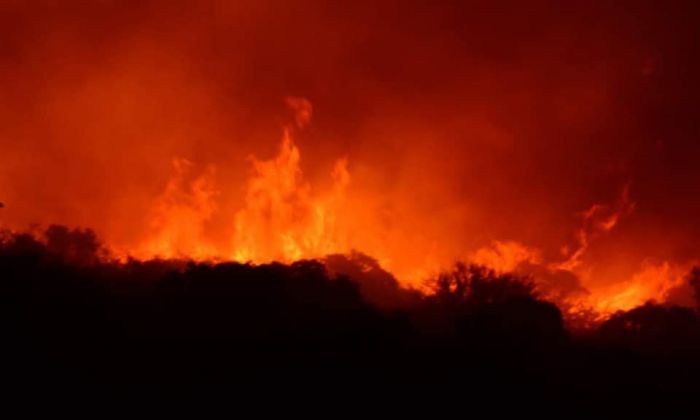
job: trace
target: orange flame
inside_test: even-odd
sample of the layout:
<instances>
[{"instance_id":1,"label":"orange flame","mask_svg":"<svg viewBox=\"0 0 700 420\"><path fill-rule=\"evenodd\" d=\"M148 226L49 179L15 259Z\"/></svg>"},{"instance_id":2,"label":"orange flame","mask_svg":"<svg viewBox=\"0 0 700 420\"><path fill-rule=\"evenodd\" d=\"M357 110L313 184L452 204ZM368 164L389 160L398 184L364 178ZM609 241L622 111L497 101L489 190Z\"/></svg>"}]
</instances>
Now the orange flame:
<instances>
[{"instance_id":1,"label":"orange flame","mask_svg":"<svg viewBox=\"0 0 700 420\"><path fill-rule=\"evenodd\" d=\"M267 161L251 157L253 172L246 184L244 205L232 217L230 240L227 245L214 244L206 233L206 225L219 209L217 204L220 188L216 186L215 167L209 166L199 175L194 175L194 164L185 159L173 159L173 175L154 205L150 235L130 254L140 259L153 257L231 260L243 262L263 263L273 261L290 262L301 259L318 258L337 253L348 253L356 249L371 253L389 270L397 273L402 283L415 287L437 272L448 267L457 257L451 260L433 243L419 259L400 258L385 249L388 244L399 250L408 250L402 242L411 236L394 232L393 242L388 242L382 229L364 224L359 214L371 214L372 210L349 206L347 194L351 179L346 158L336 160L331 175L332 185L328 191L314 190L304 177L301 167L301 154L292 137L293 127L285 127L277 155ZM559 272L565 272L585 283L587 273L583 258L593 240L612 230L636 208L629 196L629 188L625 186L616 205L595 204L581 213L582 225L576 232L574 247L563 247L566 260L551 263L544 259L540 250L515 241L494 241L468 255L466 260L493 268L498 272L517 272L522 266L535 267L554 276ZM642 270L626 281L616 282L610 287L590 289L590 293L558 298L571 315L591 311L600 317L641 304L650 299L663 299L666 293L682 281L683 270L664 261L660 264L645 264ZM287 98L286 103L294 113L295 126L299 129L309 125L312 114L311 102L302 98Z\"/></svg>"},{"instance_id":2,"label":"orange flame","mask_svg":"<svg viewBox=\"0 0 700 420\"><path fill-rule=\"evenodd\" d=\"M233 260L243 262L262 263L274 261L289 262L301 259L320 258L330 254L349 253L355 250L369 254L406 285L419 288L432 276L461 259L492 268L498 272L516 272L531 275L540 284L544 296L557 300L571 315L593 311L600 317L621 309L628 309L652 299L663 300L669 291L681 283L684 268L665 262L646 265L629 279L615 279L606 287L595 286L588 281L589 267L583 259L593 242L616 228L636 208L626 185L615 205L595 204L580 213L581 227L576 230L574 244L562 247L563 261L545 257L542 250L514 240L492 240L488 245L466 253L453 244L442 244L440 238L413 225L415 215L409 214L405 220L397 221L403 215L400 209L386 205L362 191L350 191L351 178L346 157L339 159L333 165L330 188L316 189L305 179L301 164L301 154L291 135L310 124L314 109L308 99L289 97L285 102L294 115L293 124L284 128L277 155L267 160L251 157L252 173L245 184L243 205L232 214L221 210L219 199L224 189L218 184L216 169L212 164L198 171L195 164L184 158L172 159L172 176L153 202L148 232L137 244L125 248L111 247L114 254L121 258L187 258L197 260ZM570 295L557 292L559 277L580 282L580 288L589 292ZM214 240L211 231L217 231L224 240ZM546 282L538 276L550 278Z\"/></svg>"},{"instance_id":3,"label":"orange flame","mask_svg":"<svg viewBox=\"0 0 700 420\"><path fill-rule=\"evenodd\" d=\"M689 272L689 267L683 267L664 262L655 264L647 261L638 273L634 274L631 279L596 292L591 295L589 301L598 313L605 315L621 310L628 310L650 301L663 302L670 290L681 285L685 276Z\"/></svg>"},{"instance_id":4,"label":"orange flame","mask_svg":"<svg viewBox=\"0 0 700 420\"><path fill-rule=\"evenodd\" d=\"M215 252L203 233L204 225L217 209L217 205L215 200L219 193L215 186L215 170L213 166L209 166L202 175L192 177L192 163L185 159L174 159L172 163L174 172L163 193L156 199L151 222L151 235L136 248L135 256L142 258L160 257L165 258L185 258L204 259L212 257Z\"/></svg>"},{"instance_id":5,"label":"orange flame","mask_svg":"<svg viewBox=\"0 0 700 420\"><path fill-rule=\"evenodd\" d=\"M475 252L470 260L477 264L490 267L501 273L514 271L522 264L528 262L534 264L540 264L542 260L539 250L529 248L524 245L514 241L493 241L490 246L481 248Z\"/></svg>"},{"instance_id":6,"label":"orange flame","mask_svg":"<svg viewBox=\"0 0 700 420\"><path fill-rule=\"evenodd\" d=\"M235 215L235 226L233 259L240 261L264 262L271 261L291 261L303 258L316 258L331 253L348 251L336 223L336 216L341 209L345 190L350 180L346 159L341 159L336 162L332 173L333 187L330 193L317 197L313 197L310 185L304 181L300 167L300 154L286 129L278 156L268 161L253 160L255 175L249 180L246 193L245 207Z\"/></svg>"},{"instance_id":7,"label":"orange flame","mask_svg":"<svg viewBox=\"0 0 700 420\"><path fill-rule=\"evenodd\" d=\"M583 220L583 225L576 233L577 245L575 249L565 261L552 265L556 269L560 269L572 271L581 266L582 262L582 258L589 246L592 239L601 234L609 232L616 226L621 218L630 214L634 211L635 203L630 201L628 186L625 186L618 202L613 208L602 204L595 204L585 211L581 213ZM568 254L568 247L563 248L564 254Z\"/></svg>"}]
</instances>

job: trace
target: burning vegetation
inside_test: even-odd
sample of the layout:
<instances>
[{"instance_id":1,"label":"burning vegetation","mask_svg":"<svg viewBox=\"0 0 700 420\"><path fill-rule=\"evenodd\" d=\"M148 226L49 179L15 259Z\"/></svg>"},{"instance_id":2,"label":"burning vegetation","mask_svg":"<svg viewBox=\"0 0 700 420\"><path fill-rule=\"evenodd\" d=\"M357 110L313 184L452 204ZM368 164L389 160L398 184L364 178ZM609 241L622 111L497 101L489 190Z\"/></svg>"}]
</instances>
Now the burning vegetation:
<instances>
[{"instance_id":1,"label":"burning vegetation","mask_svg":"<svg viewBox=\"0 0 700 420\"><path fill-rule=\"evenodd\" d=\"M469 372L475 385L535 383L547 392L568 385L583 394L628 389L677 393L691 386L682 371L698 373L700 289L700 148L698 122L700 27L693 2L523 2L358 0L354 2L298 1L33 1L0 0L0 279L9 334L21 366L40 376L46 366L60 378L75 364L86 382L102 377L118 382L141 370L154 382L174 380L173 361L184 360L181 383L244 372L251 378L280 369L333 366L412 384L445 380Z\"/></svg>"}]
</instances>

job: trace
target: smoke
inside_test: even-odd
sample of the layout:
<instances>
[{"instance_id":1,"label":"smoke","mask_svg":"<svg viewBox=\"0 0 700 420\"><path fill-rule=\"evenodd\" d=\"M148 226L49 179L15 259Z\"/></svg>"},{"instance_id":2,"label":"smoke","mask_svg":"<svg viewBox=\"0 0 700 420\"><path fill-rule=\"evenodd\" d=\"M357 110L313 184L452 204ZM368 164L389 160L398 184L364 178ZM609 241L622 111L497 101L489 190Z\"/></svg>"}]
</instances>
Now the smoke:
<instances>
[{"instance_id":1,"label":"smoke","mask_svg":"<svg viewBox=\"0 0 700 420\"><path fill-rule=\"evenodd\" d=\"M497 266L546 265L542 277L567 272L561 286L568 290L572 275L592 296L627 284L649 268L661 278L686 268L698 255L700 179L697 106L698 32L691 2L658 3L642 1L592 4L585 1L553 6L550 2L431 2L361 1L343 5L324 2L208 1L76 2L0 2L0 149L1 226L16 229L55 223L93 228L113 249L135 256L139 253L267 260L357 250L370 255L403 282L416 285L432 274L470 256ZM297 166L286 194L276 195L258 188L281 155ZM656 285L638 296L666 293Z\"/></svg>"},{"instance_id":2,"label":"smoke","mask_svg":"<svg viewBox=\"0 0 700 420\"><path fill-rule=\"evenodd\" d=\"M583 225L576 233L576 243L573 251L569 251L569 247L564 246L561 253L569 257L563 262L552 265L554 269L558 269L572 271L581 266L583 262L583 257L593 239L597 236L611 231L617 225L621 218L630 215L633 211L635 207L635 203L631 202L629 196L629 190L627 185L623 190L617 204L612 209L608 206L600 204L595 204L581 214Z\"/></svg>"}]
</instances>

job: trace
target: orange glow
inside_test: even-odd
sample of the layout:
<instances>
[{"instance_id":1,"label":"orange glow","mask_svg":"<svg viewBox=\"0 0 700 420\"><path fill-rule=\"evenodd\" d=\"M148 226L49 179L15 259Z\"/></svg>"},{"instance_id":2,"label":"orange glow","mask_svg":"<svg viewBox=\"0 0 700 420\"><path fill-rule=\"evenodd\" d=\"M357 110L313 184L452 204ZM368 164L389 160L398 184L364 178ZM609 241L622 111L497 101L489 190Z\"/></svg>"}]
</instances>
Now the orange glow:
<instances>
[{"instance_id":1,"label":"orange glow","mask_svg":"<svg viewBox=\"0 0 700 420\"><path fill-rule=\"evenodd\" d=\"M311 186L305 182L299 165L300 153L298 149L293 143L288 130L285 131L279 153L276 157L268 161L253 160L255 175L248 181L245 197L245 207L237 212L234 219L233 252L228 255L235 260L259 263L274 261L290 262L298 259L318 258L331 253L348 252L342 233L337 225L336 216L342 209L344 192L350 180L345 159L340 159L335 163L332 174L333 184L331 191L323 195L312 195Z\"/></svg>"},{"instance_id":2,"label":"orange glow","mask_svg":"<svg viewBox=\"0 0 700 420\"><path fill-rule=\"evenodd\" d=\"M110 1L75 7L60 2L41 8L3 1L0 41L0 228L19 230L55 223L94 229L116 258L169 258L262 262L295 260L356 251L371 256L403 284L421 290L430 277L461 260L533 277L541 293L573 312L592 311L605 315L653 300L664 301L700 255L698 215L700 208L697 129L687 77L695 74L691 55L678 47L692 37L677 38L670 29L676 22L641 6L636 15L603 2L563 16L549 7L513 2L508 12L456 2L407 6L397 2L361 2L343 7L310 0L306 6L254 1L201 1L172 7L156 0L135 3Z\"/></svg>"},{"instance_id":3,"label":"orange glow","mask_svg":"<svg viewBox=\"0 0 700 420\"><path fill-rule=\"evenodd\" d=\"M217 253L208 245L203 233L203 225L212 215L217 208L215 198L218 192L215 188L214 182L215 170L210 166L205 173L192 179L191 173L193 164L185 159L173 159L173 174L164 191L156 200L153 210L152 223L146 238L132 252L135 257L143 259L158 257L165 258L191 258L200 260L214 257Z\"/></svg>"},{"instance_id":4,"label":"orange glow","mask_svg":"<svg viewBox=\"0 0 700 420\"><path fill-rule=\"evenodd\" d=\"M639 272L633 275L631 279L596 292L589 299L590 303L597 312L604 315L619 310L628 310L650 301L664 302L669 290L682 284L684 277L689 271L690 267L682 267L673 266L667 262L659 264L646 263Z\"/></svg>"},{"instance_id":5,"label":"orange glow","mask_svg":"<svg viewBox=\"0 0 700 420\"><path fill-rule=\"evenodd\" d=\"M567 272L585 282L590 273L584 262L586 252L595 239L609 233L626 217L631 216L636 204L630 201L628 186L624 188L616 205L594 204L580 214L582 224L575 232L573 244L561 246L564 261L546 261L541 250L510 240L495 240L469 254L429 242L410 242L417 237L404 231L408 226L399 226L389 229L372 221L376 197L361 194L362 202L348 196L351 177L347 158L336 159L330 174L330 186L324 190L312 188L301 170L302 155L291 134L311 124L312 104L304 98L289 98L286 103L294 113L295 127L285 127L277 155L265 161L251 156L252 172L243 189L244 205L228 217L222 214L218 201L222 195L237 189L218 184L216 165L201 167L184 158L173 158L170 178L161 193L152 201L149 226L133 245L128 247L109 246L113 255L122 259L181 258L202 261L233 261L259 263L277 261L290 263L296 260L322 258L327 255L360 251L369 253L408 287L422 289L429 278L442 270L450 269L452 262L462 260L490 267L501 273L514 272L531 275L527 267L536 267L551 274ZM588 311L604 318L616 311L629 309L654 299L662 301L669 290L680 285L688 267L680 268L664 262L656 265L645 264L641 270L627 279L616 279L607 286L595 288L588 286L589 294L555 298L572 314ZM226 240L218 241L208 233L213 222L214 228L226 233ZM552 296L548 285L541 289L545 297ZM421 253L420 258L414 258L415 251Z\"/></svg>"},{"instance_id":6,"label":"orange glow","mask_svg":"<svg viewBox=\"0 0 700 420\"><path fill-rule=\"evenodd\" d=\"M470 260L476 264L490 267L501 273L513 272L523 263L541 264L541 257L538 251L530 249L523 245L513 241L506 242L494 241L490 246L482 248L476 251Z\"/></svg>"},{"instance_id":7,"label":"orange glow","mask_svg":"<svg viewBox=\"0 0 700 420\"><path fill-rule=\"evenodd\" d=\"M232 260L242 262L265 263L275 261L290 262L357 250L368 252L363 245L382 242L383 231L354 218L372 211L367 208L349 206L347 196L351 180L347 159L337 159L330 174L331 186L325 191L314 190L304 177L301 167L301 154L291 135L293 127L283 129L283 137L277 155L268 160L250 159L253 169L244 189L244 206L231 217L230 241L217 245L205 233L204 226L218 209L217 200L222 188L216 185L216 169L210 165L199 175L193 174L193 164L185 159L174 159L173 173L163 192L155 201L151 231L133 251L113 251L117 255L130 255L139 259L160 258L187 258L197 260ZM565 261L546 262L541 251L515 241L494 241L470 254L445 256L447 250L438 248L425 249L425 258L421 260L404 259L411 244L390 243L391 248L399 250L398 254L389 255L384 247L371 250L390 272L408 273L399 279L407 286L421 289L424 281L439 271L450 268L450 261L464 260L492 268L501 273L514 272L531 275L526 267L537 267L549 273L566 272L584 281L589 274L583 260L588 248L596 238L611 232L622 219L632 214L636 204L630 201L628 187L624 187L616 206L595 204L580 214L582 226L575 230L575 240L573 246L562 246ZM603 318L618 310L627 310L651 300L663 300L670 289L680 286L688 267L681 268L664 262L656 265L645 263L640 271L625 280L616 280L611 286L589 289L589 294L566 297L559 302L572 314L589 311ZM287 104L295 113L296 126L300 129L311 122L311 103L302 98L287 99ZM552 285L543 287L544 297L553 296L548 289Z\"/></svg>"},{"instance_id":8,"label":"orange glow","mask_svg":"<svg viewBox=\"0 0 700 420\"><path fill-rule=\"evenodd\" d=\"M170 178L151 204L149 225L132 246L108 246L117 258L181 258L202 261L233 261L259 263L278 261L287 263L302 259L322 258L326 255L359 251L375 256L380 263L408 287L422 289L429 278L460 260L490 267L501 273L514 272L531 275L527 267L536 267L551 274L567 272L583 281L589 294L555 298L572 314L589 311L602 318L618 310L626 310L654 299L662 301L669 290L680 285L687 268L681 269L666 262L656 265L645 264L641 270L627 279L615 279L609 286L593 287L585 284L589 269L584 262L587 250L597 238L610 233L625 218L632 214L636 204L630 201L628 186L624 188L616 205L595 204L580 213L581 225L575 232L573 244L561 246L564 261L546 261L541 250L512 240L496 240L470 253L457 251L451 246L442 247L434 242L416 240L420 235L405 231L409 226L376 225L376 198L359 191L362 201L350 196L351 175L347 158L336 159L329 177L331 185L324 190L312 187L303 175L301 153L291 134L311 124L312 104L304 98L290 98L286 103L294 113L295 127L285 127L277 155L265 161L251 156L252 172L243 189L244 205L229 216L222 214L218 201L224 193L236 193L237 189L218 183L216 165L201 167L184 158L173 158ZM218 241L209 233L213 229L226 233L226 240ZM541 288L545 297L552 296L548 285Z\"/></svg>"}]
</instances>

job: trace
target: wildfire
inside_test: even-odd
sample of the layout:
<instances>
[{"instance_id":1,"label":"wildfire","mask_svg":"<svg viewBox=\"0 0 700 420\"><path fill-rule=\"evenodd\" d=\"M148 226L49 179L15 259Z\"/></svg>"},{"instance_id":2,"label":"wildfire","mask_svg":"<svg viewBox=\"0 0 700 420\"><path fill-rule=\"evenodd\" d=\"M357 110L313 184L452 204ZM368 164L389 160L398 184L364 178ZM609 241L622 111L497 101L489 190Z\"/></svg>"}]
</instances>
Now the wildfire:
<instances>
[{"instance_id":1,"label":"wildfire","mask_svg":"<svg viewBox=\"0 0 700 420\"><path fill-rule=\"evenodd\" d=\"M339 159L335 164L332 172L333 186L331 191L317 196L313 195L309 184L304 181L300 165L300 152L292 140L288 129L286 128L278 156L268 161L253 159L254 175L248 182L245 197L245 207L236 213L234 220L235 225L232 258L238 261L251 261L257 263L276 261L288 262L304 258L318 258L328 254L348 251L343 235L338 226L336 217L342 210L344 194L350 180L346 159Z\"/></svg>"},{"instance_id":2,"label":"wildfire","mask_svg":"<svg viewBox=\"0 0 700 420\"><path fill-rule=\"evenodd\" d=\"M626 310L651 300L663 301L671 290L680 286L689 267L666 262L654 263L646 262L629 278L605 282L604 286L591 280L591 265L586 262L586 255L593 242L609 234L626 218L633 214L636 204L630 198L629 186L625 186L615 205L595 204L579 214L581 225L576 229L572 243L561 246L561 259L546 258L543 250L512 240L495 240L469 253L422 230L421 226L395 220L401 212L387 210L376 197L352 188L348 158L339 158L333 164L328 188L313 187L302 170L302 155L293 137L310 124L313 112L312 104L304 98L288 98L285 103L293 113L293 124L284 127L277 154L269 159L249 158L252 170L244 186L242 207L229 214L220 204L222 197L240 191L218 180L218 168L215 164L199 165L186 158L172 159L170 179L152 202L147 229L136 243L126 246L109 245L113 255L119 258L149 259L154 258L250 262L255 264L278 261L287 263L302 259L321 259L330 254L348 254L358 251L368 254L406 286L421 289L429 278L460 260L489 267L501 273L514 272L533 278L543 296L557 302L570 315L593 313L595 318L602 318L618 310Z\"/></svg>"},{"instance_id":3,"label":"wildfire","mask_svg":"<svg viewBox=\"0 0 700 420\"><path fill-rule=\"evenodd\" d=\"M330 174L330 187L324 189L314 188L303 174L301 151L292 136L309 125L312 115L312 104L304 98L287 98L287 106L294 112L293 125L284 127L277 155L269 159L250 158L252 172L243 189L243 206L229 216L223 214L219 201L222 195L236 191L219 183L215 164L203 168L184 158L173 159L171 177L152 205L149 231L137 246L126 249L113 248L113 254L138 258L182 258L198 260L232 260L242 262L263 263L275 261L290 262L302 259L321 259L327 255L362 251L374 257L406 286L421 289L428 278L450 267L454 261L463 260L493 268L498 272L515 272L533 278L543 296L558 302L570 316L591 312L595 318L602 318L618 310L629 309L650 300L663 300L670 290L680 285L686 268L664 262L657 264L645 263L636 274L625 280L612 282L610 286L595 288L589 280L590 270L584 258L593 241L613 231L622 220L632 214L636 205L630 198L629 187L625 185L615 205L595 204L580 213L581 225L575 232L573 243L562 246L563 261L547 260L541 250L513 240L494 240L488 245L466 254L440 248L439 242L422 238L422 243L411 244L412 234L383 228L372 200L354 200L347 158L336 159ZM229 239L216 242L209 233L215 216L229 222L228 226L214 223L214 228L223 230ZM415 258L412 252L414 247L423 254ZM579 282L572 293L572 282Z\"/></svg>"},{"instance_id":4,"label":"wildfire","mask_svg":"<svg viewBox=\"0 0 700 420\"><path fill-rule=\"evenodd\" d=\"M161 195L156 199L152 213L151 230L146 239L137 247L133 255L142 259L158 257L171 259L180 258L206 259L215 257L216 252L208 242L203 233L204 225L211 217L217 208L215 199L218 194L215 184L215 170L213 166L208 167L204 173L193 177L193 164L185 159L174 159L172 163L173 167L173 174Z\"/></svg>"},{"instance_id":5,"label":"wildfire","mask_svg":"<svg viewBox=\"0 0 700 420\"><path fill-rule=\"evenodd\" d=\"M332 253L342 253L350 251L335 218L342 212L345 191L350 181L346 158L336 160L331 176L333 182L331 190L316 194L304 178L300 165L300 153L291 136L292 127L285 127L278 155L268 161L251 157L254 172L246 184L244 206L229 218L232 225L230 243L218 244L207 234L207 225L220 209L216 201L223 189L217 183L215 165L208 165L202 173L197 173L195 166L191 161L181 158L174 159L172 163L173 172L164 190L156 199L152 207L149 233L132 249L114 249L114 253L124 258L130 256L141 259L156 258L184 258L198 260L233 260L243 262L263 263L273 261L290 262L304 258L319 258ZM312 105L304 98L287 98L287 104L295 113L297 128L303 128L311 119Z\"/></svg>"},{"instance_id":6,"label":"wildfire","mask_svg":"<svg viewBox=\"0 0 700 420\"><path fill-rule=\"evenodd\" d=\"M646 1L631 10L607 4L571 6L570 13L513 2L513 14L460 2L384 2L354 5L347 10L313 1L301 7L290 2L183 2L171 8L149 0L142 2L50 2L52 7L36 7L27 2L2 2L7 24L0 26L0 231L43 232L50 224L92 230L118 260L153 258L260 263L324 258L330 254L365 255L407 287L426 291L431 278L461 262L488 266L499 273L512 272L532 279L538 292L570 314L591 313L601 317L651 301L672 302L685 282L683 277L699 258L700 170L695 95L698 59L687 51L696 26L686 18L685 5L660 12Z\"/></svg>"}]
</instances>

